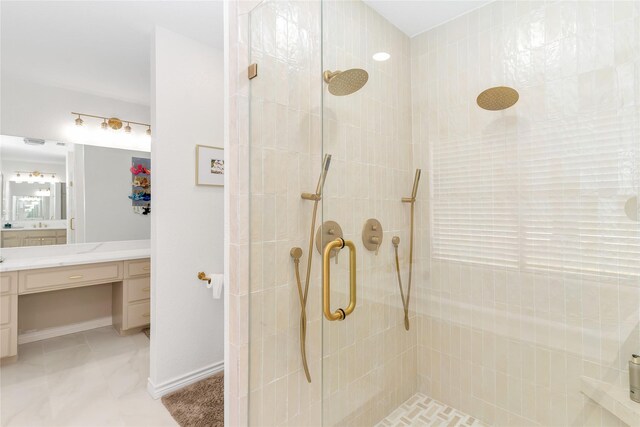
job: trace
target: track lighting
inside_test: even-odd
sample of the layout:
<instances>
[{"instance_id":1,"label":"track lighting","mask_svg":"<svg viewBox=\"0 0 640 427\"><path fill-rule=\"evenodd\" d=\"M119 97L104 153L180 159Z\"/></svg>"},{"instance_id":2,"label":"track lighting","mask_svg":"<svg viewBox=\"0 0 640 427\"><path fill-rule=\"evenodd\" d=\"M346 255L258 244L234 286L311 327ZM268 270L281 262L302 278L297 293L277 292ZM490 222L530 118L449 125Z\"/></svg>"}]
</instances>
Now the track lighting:
<instances>
[{"instance_id":1,"label":"track lighting","mask_svg":"<svg viewBox=\"0 0 640 427\"><path fill-rule=\"evenodd\" d=\"M147 127L146 134L151 136L151 129L150 124L124 120L114 117L107 117L87 114L75 112L71 112L72 115L77 116L75 120L75 126L83 126L84 122L82 118L83 116L86 117L94 118L103 120L100 126L104 130L111 129L115 131L119 130L123 127L123 123L128 123L124 128L125 133L132 133L132 129L131 124Z\"/></svg>"}]
</instances>

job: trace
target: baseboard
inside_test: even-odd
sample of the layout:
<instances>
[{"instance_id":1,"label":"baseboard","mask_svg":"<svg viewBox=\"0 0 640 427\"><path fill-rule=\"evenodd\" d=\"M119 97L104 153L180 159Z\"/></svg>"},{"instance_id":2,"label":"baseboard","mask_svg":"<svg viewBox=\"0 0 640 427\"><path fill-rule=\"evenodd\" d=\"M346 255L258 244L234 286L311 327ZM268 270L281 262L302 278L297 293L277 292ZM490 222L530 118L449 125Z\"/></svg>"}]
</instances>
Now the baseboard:
<instances>
[{"instance_id":1,"label":"baseboard","mask_svg":"<svg viewBox=\"0 0 640 427\"><path fill-rule=\"evenodd\" d=\"M154 399L158 399L165 395L201 380L211 376L224 370L224 361L221 361L191 372L158 385L153 384L150 378L148 380L147 389L149 393Z\"/></svg>"},{"instance_id":2,"label":"baseboard","mask_svg":"<svg viewBox=\"0 0 640 427\"><path fill-rule=\"evenodd\" d=\"M75 333L97 328L108 326L112 325L112 316L108 316L89 321L76 323L57 327L48 328L40 330L23 333L18 336L18 344L23 344Z\"/></svg>"}]
</instances>

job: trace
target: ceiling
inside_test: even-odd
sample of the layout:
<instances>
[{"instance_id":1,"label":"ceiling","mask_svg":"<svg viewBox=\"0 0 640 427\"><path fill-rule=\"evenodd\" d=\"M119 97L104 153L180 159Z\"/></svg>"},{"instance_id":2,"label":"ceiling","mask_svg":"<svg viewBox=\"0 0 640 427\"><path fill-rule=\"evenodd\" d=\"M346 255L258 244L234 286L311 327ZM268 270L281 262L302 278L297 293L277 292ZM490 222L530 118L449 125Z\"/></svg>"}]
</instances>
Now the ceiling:
<instances>
[{"instance_id":1,"label":"ceiling","mask_svg":"<svg viewBox=\"0 0 640 427\"><path fill-rule=\"evenodd\" d=\"M2 66L1 71L3 76L11 77L145 105L150 104L150 57L153 29L158 25L219 49L223 49L223 4L219 1L13 1L3 0L0 4Z\"/></svg>"},{"instance_id":2,"label":"ceiling","mask_svg":"<svg viewBox=\"0 0 640 427\"><path fill-rule=\"evenodd\" d=\"M42 163L65 164L66 160L66 156L68 149L65 145L52 141L46 141L44 145L29 145L24 143L24 139L20 137L15 137L2 135L0 138L0 154L3 160L26 161L37 163Z\"/></svg>"},{"instance_id":3,"label":"ceiling","mask_svg":"<svg viewBox=\"0 0 640 427\"><path fill-rule=\"evenodd\" d=\"M1 72L3 77L15 78L145 105L150 105L150 54L153 30L156 24L216 48L223 49L223 5L221 1L21 1L3 0L0 4L0 48L2 52ZM410 37L414 36L484 4L490 0L425 0L421 1L401 0L363 0Z\"/></svg>"},{"instance_id":4,"label":"ceiling","mask_svg":"<svg viewBox=\"0 0 640 427\"><path fill-rule=\"evenodd\" d=\"M421 33L444 23L456 17L489 3L492 0L362 0L411 38Z\"/></svg>"}]
</instances>

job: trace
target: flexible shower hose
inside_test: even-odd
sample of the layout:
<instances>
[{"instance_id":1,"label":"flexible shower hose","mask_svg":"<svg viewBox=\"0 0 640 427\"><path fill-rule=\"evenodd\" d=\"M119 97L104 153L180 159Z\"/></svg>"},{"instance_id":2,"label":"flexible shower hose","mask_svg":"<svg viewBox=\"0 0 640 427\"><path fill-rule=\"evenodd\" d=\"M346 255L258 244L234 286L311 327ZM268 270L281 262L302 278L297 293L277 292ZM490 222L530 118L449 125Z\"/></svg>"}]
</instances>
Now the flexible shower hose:
<instances>
[{"instance_id":1,"label":"flexible shower hose","mask_svg":"<svg viewBox=\"0 0 640 427\"><path fill-rule=\"evenodd\" d=\"M300 349L303 366L308 383L311 383L311 379L306 354L306 308L309 286L313 252L313 233L315 228L318 200L314 200L314 205L310 232L308 258L305 283L303 291L299 268L300 258L294 258L295 273L301 309L300 318Z\"/></svg>"},{"instance_id":2,"label":"flexible shower hose","mask_svg":"<svg viewBox=\"0 0 640 427\"><path fill-rule=\"evenodd\" d=\"M410 239L409 266L409 272L406 299L404 294L400 270L400 266L398 252L398 244L394 244L397 276L404 312L404 321L405 329L408 331L410 327L409 318L409 304L412 280L413 249L414 221L414 201L411 205Z\"/></svg>"}]
</instances>

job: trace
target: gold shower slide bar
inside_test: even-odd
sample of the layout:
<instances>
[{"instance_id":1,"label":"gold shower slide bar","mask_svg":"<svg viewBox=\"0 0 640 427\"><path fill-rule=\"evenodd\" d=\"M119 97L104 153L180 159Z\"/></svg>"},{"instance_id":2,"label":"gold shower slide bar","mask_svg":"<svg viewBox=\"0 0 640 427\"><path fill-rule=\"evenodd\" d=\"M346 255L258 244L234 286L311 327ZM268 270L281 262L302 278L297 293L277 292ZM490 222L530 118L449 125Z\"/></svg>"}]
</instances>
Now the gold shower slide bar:
<instances>
[{"instance_id":1,"label":"gold shower slide bar","mask_svg":"<svg viewBox=\"0 0 640 427\"><path fill-rule=\"evenodd\" d=\"M343 320L354 311L356 304L356 248L352 241L346 241L341 238L337 238L326 245L323 255L323 312L328 321ZM334 312L331 311L330 296L330 261L332 250L344 248L346 245L349 249L350 253L349 259L350 277L350 300L349 304L345 309L339 308Z\"/></svg>"}]
</instances>

